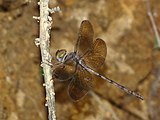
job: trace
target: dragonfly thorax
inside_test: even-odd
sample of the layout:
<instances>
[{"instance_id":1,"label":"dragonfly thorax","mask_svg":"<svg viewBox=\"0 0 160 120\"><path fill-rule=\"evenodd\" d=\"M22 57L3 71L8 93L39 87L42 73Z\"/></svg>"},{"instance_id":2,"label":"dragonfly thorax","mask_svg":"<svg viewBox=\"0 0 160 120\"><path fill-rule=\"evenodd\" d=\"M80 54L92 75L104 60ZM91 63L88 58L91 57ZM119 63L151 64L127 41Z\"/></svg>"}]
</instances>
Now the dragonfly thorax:
<instances>
[{"instance_id":1,"label":"dragonfly thorax","mask_svg":"<svg viewBox=\"0 0 160 120\"><path fill-rule=\"evenodd\" d=\"M68 60L75 61L77 63L79 61L79 57L75 52L71 52L69 53L65 56L64 61L65 62L70 61Z\"/></svg>"},{"instance_id":2,"label":"dragonfly thorax","mask_svg":"<svg viewBox=\"0 0 160 120\"><path fill-rule=\"evenodd\" d=\"M65 81L71 79L75 72L76 67L75 67L77 62L76 61L76 56L75 52L66 53L68 52L64 49L61 50L57 50L56 54L56 58L59 63L60 61L60 63L53 71L54 74L53 75L55 78L61 81Z\"/></svg>"}]
</instances>

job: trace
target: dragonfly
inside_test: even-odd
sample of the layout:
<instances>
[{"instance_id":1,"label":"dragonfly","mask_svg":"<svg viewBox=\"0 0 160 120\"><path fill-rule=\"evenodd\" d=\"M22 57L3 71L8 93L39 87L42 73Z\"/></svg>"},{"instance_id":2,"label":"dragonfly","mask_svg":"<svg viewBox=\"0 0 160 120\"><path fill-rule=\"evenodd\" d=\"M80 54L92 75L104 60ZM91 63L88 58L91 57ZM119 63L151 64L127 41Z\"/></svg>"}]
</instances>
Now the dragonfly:
<instances>
[{"instance_id":1,"label":"dragonfly","mask_svg":"<svg viewBox=\"0 0 160 120\"><path fill-rule=\"evenodd\" d=\"M129 94L133 95L142 100L143 100L143 97L135 92L130 90L122 85L116 82L109 78L104 76L96 71L97 68L101 67L104 63L107 53L107 47L105 43L102 39L98 38L94 41L93 38L94 34L93 27L89 20L83 20L81 23L80 28L78 34L78 38L73 51L68 53L65 49L57 50L55 55L56 61L57 59L58 64L53 71L53 76L60 81L65 81L69 80L70 81L68 87L68 93L70 97L73 101L77 101L83 98L88 92L92 87L92 80L93 82L92 74L94 74L119 88Z\"/></svg>"}]
</instances>

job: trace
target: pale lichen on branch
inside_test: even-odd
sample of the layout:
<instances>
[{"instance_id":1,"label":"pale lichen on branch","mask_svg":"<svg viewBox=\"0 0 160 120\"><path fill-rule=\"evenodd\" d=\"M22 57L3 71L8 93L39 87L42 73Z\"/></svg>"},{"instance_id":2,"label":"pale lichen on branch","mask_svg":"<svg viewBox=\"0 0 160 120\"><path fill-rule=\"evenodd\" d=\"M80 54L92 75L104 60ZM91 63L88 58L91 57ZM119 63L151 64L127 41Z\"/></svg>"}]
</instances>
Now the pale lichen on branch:
<instances>
[{"instance_id":1,"label":"pale lichen on branch","mask_svg":"<svg viewBox=\"0 0 160 120\"><path fill-rule=\"evenodd\" d=\"M39 38L36 38L35 41L35 45L38 47L40 44L40 48L42 60L42 64L44 75L44 79L45 83L42 85L45 87L46 91L46 101L47 101L45 105L46 106L48 107L48 119L51 120L56 120L55 109L55 95L53 82L52 77L52 73L51 66L47 64L45 64L47 60L47 62L51 62L52 57L51 56L49 52L49 46L50 40L49 42L50 37L50 33L52 21L52 19L49 15L50 13L54 13L61 9L58 7L53 8L53 12L52 9L49 9L48 4L49 4L49 0L40 0L38 3L38 4L40 7L40 17L37 17L33 16L33 18L40 22L40 27Z\"/></svg>"}]
</instances>

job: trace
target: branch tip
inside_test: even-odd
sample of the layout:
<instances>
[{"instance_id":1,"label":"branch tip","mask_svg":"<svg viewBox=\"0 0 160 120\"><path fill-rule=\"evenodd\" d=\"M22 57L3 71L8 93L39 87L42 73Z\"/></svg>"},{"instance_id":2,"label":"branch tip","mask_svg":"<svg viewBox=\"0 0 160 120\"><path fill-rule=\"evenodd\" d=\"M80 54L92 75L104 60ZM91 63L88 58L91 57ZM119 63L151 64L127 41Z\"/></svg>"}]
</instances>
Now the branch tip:
<instances>
[{"instance_id":1,"label":"branch tip","mask_svg":"<svg viewBox=\"0 0 160 120\"><path fill-rule=\"evenodd\" d=\"M49 104L45 103L45 106L48 107L48 105Z\"/></svg>"},{"instance_id":2,"label":"branch tip","mask_svg":"<svg viewBox=\"0 0 160 120\"><path fill-rule=\"evenodd\" d=\"M50 22L52 21L52 17L48 16L48 19ZM52 24L53 23L51 23L51 24Z\"/></svg>"},{"instance_id":3,"label":"branch tip","mask_svg":"<svg viewBox=\"0 0 160 120\"><path fill-rule=\"evenodd\" d=\"M40 39L38 38L36 38L35 40L35 44L38 48L40 44Z\"/></svg>"},{"instance_id":4,"label":"branch tip","mask_svg":"<svg viewBox=\"0 0 160 120\"><path fill-rule=\"evenodd\" d=\"M52 13L60 12L61 10L59 6L55 7L51 9L49 9L49 11L52 15Z\"/></svg>"},{"instance_id":5,"label":"branch tip","mask_svg":"<svg viewBox=\"0 0 160 120\"><path fill-rule=\"evenodd\" d=\"M33 19L40 20L40 17L34 16L33 15Z\"/></svg>"},{"instance_id":6,"label":"branch tip","mask_svg":"<svg viewBox=\"0 0 160 120\"><path fill-rule=\"evenodd\" d=\"M40 65L43 69L44 65L43 62L42 61Z\"/></svg>"}]
</instances>

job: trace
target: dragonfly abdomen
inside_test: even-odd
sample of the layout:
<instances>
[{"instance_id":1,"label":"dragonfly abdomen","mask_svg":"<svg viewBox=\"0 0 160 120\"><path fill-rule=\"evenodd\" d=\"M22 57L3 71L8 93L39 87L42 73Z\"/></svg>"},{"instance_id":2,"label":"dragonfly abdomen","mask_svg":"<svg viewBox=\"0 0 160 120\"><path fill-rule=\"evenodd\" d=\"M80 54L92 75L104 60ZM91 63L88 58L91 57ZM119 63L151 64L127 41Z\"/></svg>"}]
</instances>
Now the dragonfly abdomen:
<instances>
[{"instance_id":1,"label":"dragonfly abdomen","mask_svg":"<svg viewBox=\"0 0 160 120\"><path fill-rule=\"evenodd\" d=\"M135 92L128 89L122 85L121 85L118 83L100 74L90 68L85 65L82 65L86 70L98 76L112 84L119 88L127 93L128 93L135 96L140 99L143 100L143 97Z\"/></svg>"}]
</instances>

